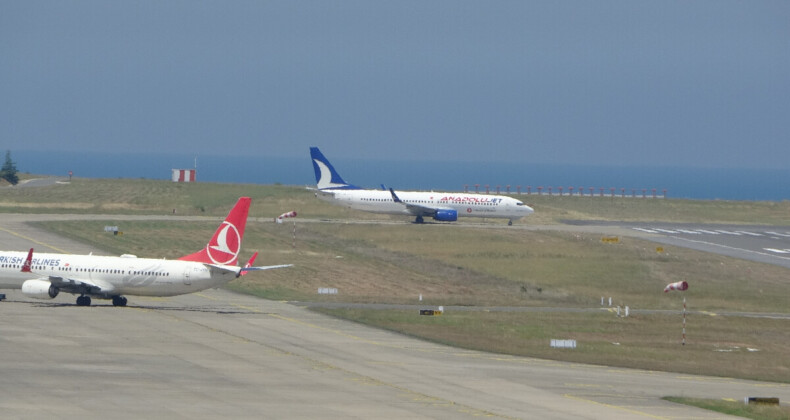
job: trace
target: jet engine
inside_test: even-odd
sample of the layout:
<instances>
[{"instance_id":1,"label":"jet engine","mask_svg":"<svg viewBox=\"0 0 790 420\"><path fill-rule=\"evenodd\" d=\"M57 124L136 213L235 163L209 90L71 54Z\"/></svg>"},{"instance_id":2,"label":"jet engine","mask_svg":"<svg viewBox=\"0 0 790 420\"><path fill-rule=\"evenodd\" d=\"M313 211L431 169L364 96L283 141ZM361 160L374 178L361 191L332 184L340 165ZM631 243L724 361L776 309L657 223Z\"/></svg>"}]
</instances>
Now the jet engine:
<instances>
[{"instance_id":1,"label":"jet engine","mask_svg":"<svg viewBox=\"0 0 790 420\"><path fill-rule=\"evenodd\" d=\"M448 222L457 221L458 217L458 211L451 209L444 209L440 210L437 210L433 218L438 221L444 221Z\"/></svg>"},{"instance_id":2,"label":"jet engine","mask_svg":"<svg viewBox=\"0 0 790 420\"><path fill-rule=\"evenodd\" d=\"M53 299L58 295L59 289L46 280L35 279L25 281L22 285L22 293L30 297L38 299Z\"/></svg>"}]
</instances>

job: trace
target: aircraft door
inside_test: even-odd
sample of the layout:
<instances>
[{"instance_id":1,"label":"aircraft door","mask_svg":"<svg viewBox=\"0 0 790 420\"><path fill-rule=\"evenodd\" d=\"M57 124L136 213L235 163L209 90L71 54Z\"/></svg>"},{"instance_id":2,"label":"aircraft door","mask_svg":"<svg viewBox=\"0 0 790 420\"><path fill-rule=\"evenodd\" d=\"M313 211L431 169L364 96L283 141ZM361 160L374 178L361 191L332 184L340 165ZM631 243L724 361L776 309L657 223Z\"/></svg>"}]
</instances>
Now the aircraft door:
<instances>
[{"instance_id":1,"label":"aircraft door","mask_svg":"<svg viewBox=\"0 0 790 420\"><path fill-rule=\"evenodd\" d=\"M186 268L185 269L183 279L183 283L186 285L191 285L190 271L191 269L192 268L188 267Z\"/></svg>"}]
</instances>

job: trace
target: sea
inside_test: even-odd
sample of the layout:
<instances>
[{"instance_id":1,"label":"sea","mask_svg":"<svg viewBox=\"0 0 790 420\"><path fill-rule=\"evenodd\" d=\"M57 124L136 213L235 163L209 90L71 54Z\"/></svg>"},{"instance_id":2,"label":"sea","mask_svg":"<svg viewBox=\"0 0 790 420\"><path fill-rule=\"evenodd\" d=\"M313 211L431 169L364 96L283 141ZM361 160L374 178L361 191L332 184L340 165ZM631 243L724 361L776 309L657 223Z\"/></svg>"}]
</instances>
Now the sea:
<instances>
[{"instance_id":1,"label":"sea","mask_svg":"<svg viewBox=\"0 0 790 420\"><path fill-rule=\"evenodd\" d=\"M790 200L790 169L695 168L687 167L611 166L523 163L371 160L332 158L332 163L346 182L366 188L391 188L403 190L486 192L486 185L491 192L532 193L559 193L559 187L567 195L572 187L576 195L581 187L587 196L592 189L596 196L602 192L630 196L655 195L672 198L711 200L770 201ZM172 169L197 169L197 182L315 186L315 178L312 163L306 152L304 157L273 157L143 153L139 154L21 151L12 151L11 157L20 173L68 177L70 171L74 177L93 178L171 179Z\"/></svg>"}]
</instances>

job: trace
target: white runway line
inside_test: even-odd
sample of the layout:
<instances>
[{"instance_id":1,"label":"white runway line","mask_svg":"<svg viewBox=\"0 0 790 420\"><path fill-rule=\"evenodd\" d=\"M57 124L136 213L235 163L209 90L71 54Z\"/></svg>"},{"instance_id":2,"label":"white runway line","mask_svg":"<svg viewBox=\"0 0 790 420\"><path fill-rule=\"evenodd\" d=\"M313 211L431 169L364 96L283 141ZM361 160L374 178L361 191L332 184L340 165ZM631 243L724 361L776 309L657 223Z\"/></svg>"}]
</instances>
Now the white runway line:
<instances>
[{"instance_id":1,"label":"white runway line","mask_svg":"<svg viewBox=\"0 0 790 420\"><path fill-rule=\"evenodd\" d=\"M696 235L701 234L700 232L691 230L681 229L677 229L678 232L689 234L693 234Z\"/></svg>"},{"instance_id":2,"label":"white runway line","mask_svg":"<svg viewBox=\"0 0 790 420\"><path fill-rule=\"evenodd\" d=\"M635 227L631 229L635 230L640 231L648 233L657 233L657 231L649 229L643 228L639 228Z\"/></svg>"},{"instance_id":3,"label":"white runway line","mask_svg":"<svg viewBox=\"0 0 790 420\"><path fill-rule=\"evenodd\" d=\"M678 231L665 229L658 228L654 228L655 230L659 232L671 234L675 234L679 233Z\"/></svg>"}]
</instances>

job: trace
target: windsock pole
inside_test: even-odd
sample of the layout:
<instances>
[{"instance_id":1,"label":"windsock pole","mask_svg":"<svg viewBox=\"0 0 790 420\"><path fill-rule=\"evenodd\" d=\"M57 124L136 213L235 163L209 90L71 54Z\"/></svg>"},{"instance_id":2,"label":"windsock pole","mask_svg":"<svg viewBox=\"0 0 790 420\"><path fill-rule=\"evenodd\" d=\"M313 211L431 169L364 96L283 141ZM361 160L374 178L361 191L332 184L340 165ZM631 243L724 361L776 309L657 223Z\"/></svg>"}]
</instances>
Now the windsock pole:
<instances>
[{"instance_id":1,"label":"windsock pole","mask_svg":"<svg viewBox=\"0 0 790 420\"><path fill-rule=\"evenodd\" d=\"M687 281L680 281L678 282L672 283L666 286L664 290L665 293L672 291L686 291L689 287ZM686 299L684 295L683 300L682 325L682 345L685 346L686 338Z\"/></svg>"},{"instance_id":2,"label":"windsock pole","mask_svg":"<svg viewBox=\"0 0 790 420\"><path fill-rule=\"evenodd\" d=\"M686 336L686 299L684 295L683 302L683 317L682 326L683 324L682 331L682 346L685 346Z\"/></svg>"}]
</instances>

